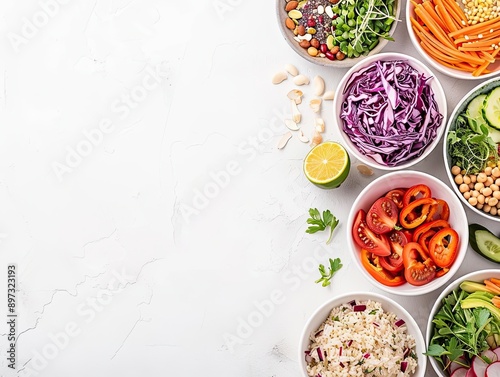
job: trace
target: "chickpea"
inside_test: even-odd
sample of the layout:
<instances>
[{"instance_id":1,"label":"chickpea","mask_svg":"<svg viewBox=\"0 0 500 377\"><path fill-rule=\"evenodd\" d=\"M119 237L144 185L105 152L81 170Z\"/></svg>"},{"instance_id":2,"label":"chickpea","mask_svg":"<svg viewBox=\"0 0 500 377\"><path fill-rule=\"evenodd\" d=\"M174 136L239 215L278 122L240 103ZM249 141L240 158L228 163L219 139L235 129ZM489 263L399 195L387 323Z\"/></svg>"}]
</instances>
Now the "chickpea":
<instances>
[{"instance_id":1,"label":"chickpea","mask_svg":"<svg viewBox=\"0 0 500 377\"><path fill-rule=\"evenodd\" d=\"M498 186L500 187L500 178L497 178L494 183Z\"/></svg>"},{"instance_id":2,"label":"chickpea","mask_svg":"<svg viewBox=\"0 0 500 377\"><path fill-rule=\"evenodd\" d=\"M463 175L463 183L470 184L471 182L471 180L469 176L465 175L464 177Z\"/></svg>"},{"instance_id":3,"label":"chickpea","mask_svg":"<svg viewBox=\"0 0 500 377\"><path fill-rule=\"evenodd\" d=\"M472 182L468 184L469 187L472 191L474 188L474 182L473 184Z\"/></svg>"},{"instance_id":4,"label":"chickpea","mask_svg":"<svg viewBox=\"0 0 500 377\"><path fill-rule=\"evenodd\" d=\"M483 187L484 189L484 184L481 182L477 182L474 187L475 187L475 190L480 191Z\"/></svg>"},{"instance_id":5,"label":"chickpea","mask_svg":"<svg viewBox=\"0 0 500 377\"><path fill-rule=\"evenodd\" d=\"M469 186L463 183L459 186L459 191L462 193L464 193L468 191L469 191Z\"/></svg>"},{"instance_id":6,"label":"chickpea","mask_svg":"<svg viewBox=\"0 0 500 377\"><path fill-rule=\"evenodd\" d=\"M488 176L486 182L484 182L484 185L488 187L492 184L494 184L494 182L492 178L492 177L489 176L489 178Z\"/></svg>"},{"instance_id":7,"label":"chickpea","mask_svg":"<svg viewBox=\"0 0 500 377\"><path fill-rule=\"evenodd\" d=\"M492 190L493 191L499 191L499 186L497 186L497 185L493 183L493 184L489 186Z\"/></svg>"},{"instance_id":8,"label":"chickpea","mask_svg":"<svg viewBox=\"0 0 500 377\"><path fill-rule=\"evenodd\" d=\"M459 185L463 183L467 183L465 182L464 181L463 176L461 174L457 174L459 175L456 175L454 179L455 183Z\"/></svg>"},{"instance_id":9,"label":"chickpea","mask_svg":"<svg viewBox=\"0 0 500 377\"><path fill-rule=\"evenodd\" d=\"M499 200L493 197L490 197L488 201L488 205L490 205L492 207L496 206L498 204Z\"/></svg>"},{"instance_id":10,"label":"chickpea","mask_svg":"<svg viewBox=\"0 0 500 377\"><path fill-rule=\"evenodd\" d=\"M485 199L484 195L480 194L477 198L477 199L480 204L484 204L485 203Z\"/></svg>"},{"instance_id":11,"label":"chickpea","mask_svg":"<svg viewBox=\"0 0 500 377\"><path fill-rule=\"evenodd\" d=\"M480 193L478 192L480 191L474 190L472 192L472 196L476 198L478 197Z\"/></svg>"},{"instance_id":12,"label":"chickpea","mask_svg":"<svg viewBox=\"0 0 500 377\"><path fill-rule=\"evenodd\" d=\"M487 213L489 213L491 210L491 206L490 206L486 204L486 205L483 206L482 210Z\"/></svg>"},{"instance_id":13,"label":"chickpea","mask_svg":"<svg viewBox=\"0 0 500 377\"><path fill-rule=\"evenodd\" d=\"M492 167L489 166L484 169L484 173L488 176L490 176L492 173Z\"/></svg>"},{"instance_id":14,"label":"chickpea","mask_svg":"<svg viewBox=\"0 0 500 377\"><path fill-rule=\"evenodd\" d=\"M471 206L476 206L478 203L477 198L473 197L470 197L468 200L469 204L473 205Z\"/></svg>"},{"instance_id":15,"label":"chickpea","mask_svg":"<svg viewBox=\"0 0 500 377\"><path fill-rule=\"evenodd\" d=\"M497 167L496 167L492 169L492 176L496 178L500 177L500 169Z\"/></svg>"},{"instance_id":16,"label":"chickpea","mask_svg":"<svg viewBox=\"0 0 500 377\"><path fill-rule=\"evenodd\" d=\"M485 204L478 203L476 206L477 209L482 209L484 205Z\"/></svg>"},{"instance_id":17,"label":"chickpea","mask_svg":"<svg viewBox=\"0 0 500 377\"><path fill-rule=\"evenodd\" d=\"M471 191L466 191L468 192L463 193L464 198L467 200L469 200L470 197L471 199Z\"/></svg>"},{"instance_id":18,"label":"chickpea","mask_svg":"<svg viewBox=\"0 0 500 377\"><path fill-rule=\"evenodd\" d=\"M485 197L490 197L492 195L492 191L490 187L486 187L486 189L485 187L482 193Z\"/></svg>"},{"instance_id":19,"label":"chickpea","mask_svg":"<svg viewBox=\"0 0 500 377\"><path fill-rule=\"evenodd\" d=\"M455 165L455 167L454 165L451 169L451 173L456 176L456 175L460 174L461 170L460 167L459 167Z\"/></svg>"},{"instance_id":20,"label":"chickpea","mask_svg":"<svg viewBox=\"0 0 500 377\"><path fill-rule=\"evenodd\" d=\"M482 172L477 175L477 182L484 183L487 179L486 173Z\"/></svg>"},{"instance_id":21,"label":"chickpea","mask_svg":"<svg viewBox=\"0 0 500 377\"><path fill-rule=\"evenodd\" d=\"M471 175L470 178L472 183L476 183L477 181L477 176L475 175Z\"/></svg>"},{"instance_id":22,"label":"chickpea","mask_svg":"<svg viewBox=\"0 0 500 377\"><path fill-rule=\"evenodd\" d=\"M500 200L500 191L494 191L492 195L493 197Z\"/></svg>"},{"instance_id":23,"label":"chickpea","mask_svg":"<svg viewBox=\"0 0 500 377\"><path fill-rule=\"evenodd\" d=\"M498 209L495 207L493 207L491 208L489 213L492 215L494 215L494 216L498 214Z\"/></svg>"}]
</instances>

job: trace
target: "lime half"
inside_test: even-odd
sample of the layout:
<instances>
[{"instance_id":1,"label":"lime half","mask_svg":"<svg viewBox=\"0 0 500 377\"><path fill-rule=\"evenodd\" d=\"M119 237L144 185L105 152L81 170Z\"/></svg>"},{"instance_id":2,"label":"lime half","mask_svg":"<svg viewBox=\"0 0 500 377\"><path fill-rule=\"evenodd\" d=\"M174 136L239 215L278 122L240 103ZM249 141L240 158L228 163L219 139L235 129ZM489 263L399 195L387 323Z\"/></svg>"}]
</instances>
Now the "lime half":
<instances>
[{"instance_id":1,"label":"lime half","mask_svg":"<svg viewBox=\"0 0 500 377\"><path fill-rule=\"evenodd\" d=\"M326 189L335 188L341 185L348 176L350 168L350 159L348 153L342 145L336 142L329 141L320 144L315 147L309 152L304 161L304 172L308 180L317 186Z\"/></svg>"}]
</instances>

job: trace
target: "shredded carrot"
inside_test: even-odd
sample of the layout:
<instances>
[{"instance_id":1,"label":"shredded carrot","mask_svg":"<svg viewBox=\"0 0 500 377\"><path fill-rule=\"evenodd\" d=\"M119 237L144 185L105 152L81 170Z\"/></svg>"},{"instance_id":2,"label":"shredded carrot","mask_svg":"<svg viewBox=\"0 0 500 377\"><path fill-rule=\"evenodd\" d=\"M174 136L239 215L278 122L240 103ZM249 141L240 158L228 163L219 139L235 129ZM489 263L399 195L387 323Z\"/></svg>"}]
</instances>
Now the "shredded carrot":
<instances>
[{"instance_id":1,"label":"shredded carrot","mask_svg":"<svg viewBox=\"0 0 500 377\"><path fill-rule=\"evenodd\" d=\"M456 44L470 42L477 40L487 40L500 36L500 29L490 32L491 28L487 33L483 34L481 34L481 39L478 34L474 35L468 35L466 39L465 37L455 39L454 42Z\"/></svg>"},{"instance_id":2,"label":"shredded carrot","mask_svg":"<svg viewBox=\"0 0 500 377\"><path fill-rule=\"evenodd\" d=\"M463 36L469 34L477 34L482 33L491 29L497 30L500 25L500 16L493 19L484 22L469 26L463 28L454 32L449 33L448 36L453 38L453 37L461 35Z\"/></svg>"},{"instance_id":3,"label":"shredded carrot","mask_svg":"<svg viewBox=\"0 0 500 377\"><path fill-rule=\"evenodd\" d=\"M437 13L443 18L444 22L447 26L448 31L454 31L458 30L458 28L454 23L449 14L444 7L442 2L440 1L442 0L435 0Z\"/></svg>"},{"instance_id":4,"label":"shredded carrot","mask_svg":"<svg viewBox=\"0 0 500 377\"><path fill-rule=\"evenodd\" d=\"M500 308L500 298L497 296L496 296L492 298L492 304L498 308Z\"/></svg>"},{"instance_id":5,"label":"shredded carrot","mask_svg":"<svg viewBox=\"0 0 500 377\"><path fill-rule=\"evenodd\" d=\"M443 30L446 29L446 25L444 24L443 20L437 13L435 8L433 7L432 2L428 1L424 1L422 4L423 7L427 12L436 22Z\"/></svg>"},{"instance_id":6,"label":"shredded carrot","mask_svg":"<svg viewBox=\"0 0 500 377\"><path fill-rule=\"evenodd\" d=\"M424 8L420 6L415 7L415 12L419 18L423 20L424 22L429 28L434 36L443 44L453 48L454 46L451 39L446 34L439 26L430 15L426 12Z\"/></svg>"},{"instance_id":7,"label":"shredded carrot","mask_svg":"<svg viewBox=\"0 0 500 377\"><path fill-rule=\"evenodd\" d=\"M488 280L484 280L484 284L492 291L494 292L492 293L500 294L500 287L493 283L492 281Z\"/></svg>"},{"instance_id":8,"label":"shredded carrot","mask_svg":"<svg viewBox=\"0 0 500 377\"><path fill-rule=\"evenodd\" d=\"M494 278L490 278L490 281L496 285L500 287L500 279ZM500 300L500 297L499 298Z\"/></svg>"},{"instance_id":9,"label":"shredded carrot","mask_svg":"<svg viewBox=\"0 0 500 377\"><path fill-rule=\"evenodd\" d=\"M443 3L448 7L444 7L451 13L449 14L455 15L455 18L460 25L464 26L464 22L465 24L467 20L467 18L462 9L455 0L443 0Z\"/></svg>"}]
</instances>

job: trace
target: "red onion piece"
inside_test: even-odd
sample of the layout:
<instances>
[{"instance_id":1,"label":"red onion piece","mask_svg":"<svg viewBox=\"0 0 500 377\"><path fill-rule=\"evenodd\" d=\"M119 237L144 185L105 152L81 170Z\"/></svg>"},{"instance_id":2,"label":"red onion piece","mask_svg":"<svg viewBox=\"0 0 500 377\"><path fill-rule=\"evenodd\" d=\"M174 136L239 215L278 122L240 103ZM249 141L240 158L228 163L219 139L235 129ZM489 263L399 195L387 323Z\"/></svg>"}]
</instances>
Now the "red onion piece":
<instances>
[{"instance_id":1,"label":"red onion piece","mask_svg":"<svg viewBox=\"0 0 500 377\"><path fill-rule=\"evenodd\" d=\"M395 326L399 327L405 324L405 321L403 319L399 319L399 320L395 322Z\"/></svg>"},{"instance_id":2,"label":"red onion piece","mask_svg":"<svg viewBox=\"0 0 500 377\"><path fill-rule=\"evenodd\" d=\"M366 305L356 305L353 307L353 311L356 312L365 311L366 309Z\"/></svg>"},{"instance_id":3,"label":"red onion piece","mask_svg":"<svg viewBox=\"0 0 500 377\"><path fill-rule=\"evenodd\" d=\"M339 364L343 369L345 366L341 361Z\"/></svg>"},{"instance_id":4,"label":"red onion piece","mask_svg":"<svg viewBox=\"0 0 500 377\"><path fill-rule=\"evenodd\" d=\"M318 346L317 351L317 353L320 360L321 361L323 361L323 356L320 348Z\"/></svg>"},{"instance_id":5,"label":"red onion piece","mask_svg":"<svg viewBox=\"0 0 500 377\"><path fill-rule=\"evenodd\" d=\"M363 357L366 359L370 357L370 353L366 353Z\"/></svg>"},{"instance_id":6,"label":"red onion piece","mask_svg":"<svg viewBox=\"0 0 500 377\"><path fill-rule=\"evenodd\" d=\"M349 348L352 344L353 340L349 340L347 344L347 345Z\"/></svg>"},{"instance_id":7,"label":"red onion piece","mask_svg":"<svg viewBox=\"0 0 500 377\"><path fill-rule=\"evenodd\" d=\"M374 322L373 321L373 325L377 327L380 327L378 323Z\"/></svg>"},{"instance_id":8,"label":"red onion piece","mask_svg":"<svg viewBox=\"0 0 500 377\"><path fill-rule=\"evenodd\" d=\"M350 301L348 304L352 305L350 306L355 306L356 305L356 301L354 300Z\"/></svg>"},{"instance_id":9,"label":"red onion piece","mask_svg":"<svg viewBox=\"0 0 500 377\"><path fill-rule=\"evenodd\" d=\"M402 362L401 363L401 371L404 373L406 370L408 366L408 362L404 361Z\"/></svg>"},{"instance_id":10,"label":"red onion piece","mask_svg":"<svg viewBox=\"0 0 500 377\"><path fill-rule=\"evenodd\" d=\"M309 354L306 354L305 356L305 360L307 363L311 363L313 359Z\"/></svg>"},{"instance_id":11,"label":"red onion piece","mask_svg":"<svg viewBox=\"0 0 500 377\"><path fill-rule=\"evenodd\" d=\"M339 356L342 356L342 352L343 348L341 346L339 349Z\"/></svg>"}]
</instances>

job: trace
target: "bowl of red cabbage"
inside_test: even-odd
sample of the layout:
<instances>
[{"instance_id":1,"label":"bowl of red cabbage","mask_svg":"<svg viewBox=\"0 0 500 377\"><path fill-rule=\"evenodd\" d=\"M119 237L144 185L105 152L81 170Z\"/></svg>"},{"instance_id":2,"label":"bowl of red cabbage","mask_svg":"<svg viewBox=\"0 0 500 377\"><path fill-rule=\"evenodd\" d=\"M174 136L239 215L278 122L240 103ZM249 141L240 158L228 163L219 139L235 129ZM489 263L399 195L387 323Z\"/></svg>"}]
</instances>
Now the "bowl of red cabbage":
<instances>
[{"instance_id":1,"label":"bowl of red cabbage","mask_svg":"<svg viewBox=\"0 0 500 377\"><path fill-rule=\"evenodd\" d=\"M334 101L334 118L348 150L361 162L376 169L387 170L405 169L423 160L435 148L443 134L445 128L447 112L446 98L442 86L431 70L415 58L400 53L383 53L368 58L352 67L341 81L337 89Z\"/></svg>"},{"instance_id":2,"label":"bowl of red cabbage","mask_svg":"<svg viewBox=\"0 0 500 377\"><path fill-rule=\"evenodd\" d=\"M493 78L477 86L464 96L453 111L446 128L443 146L443 151L446 170L452 187L467 208L488 219L500 222L500 78Z\"/></svg>"}]
</instances>

